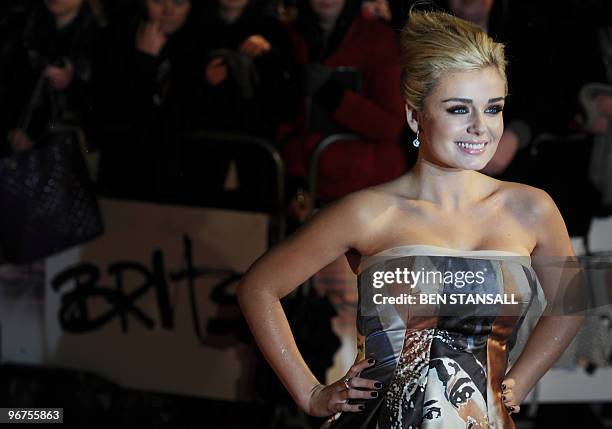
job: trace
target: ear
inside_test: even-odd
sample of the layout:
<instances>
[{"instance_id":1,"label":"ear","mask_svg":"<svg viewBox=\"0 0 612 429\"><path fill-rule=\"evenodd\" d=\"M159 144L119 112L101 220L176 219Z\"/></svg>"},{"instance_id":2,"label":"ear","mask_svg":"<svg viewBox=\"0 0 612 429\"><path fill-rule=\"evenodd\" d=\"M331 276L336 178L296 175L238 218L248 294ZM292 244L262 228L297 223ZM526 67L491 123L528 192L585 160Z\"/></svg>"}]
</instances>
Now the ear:
<instances>
[{"instance_id":1,"label":"ear","mask_svg":"<svg viewBox=\"0 0 612 429\"><path fill-rule=\"evenodd\" d=\"M417 113L416 109L415 109L408 104L405 104L406 118L408 124L411 129L414 133L416 133L418 129L418 122Z\"/></svg>"}]
</instances>

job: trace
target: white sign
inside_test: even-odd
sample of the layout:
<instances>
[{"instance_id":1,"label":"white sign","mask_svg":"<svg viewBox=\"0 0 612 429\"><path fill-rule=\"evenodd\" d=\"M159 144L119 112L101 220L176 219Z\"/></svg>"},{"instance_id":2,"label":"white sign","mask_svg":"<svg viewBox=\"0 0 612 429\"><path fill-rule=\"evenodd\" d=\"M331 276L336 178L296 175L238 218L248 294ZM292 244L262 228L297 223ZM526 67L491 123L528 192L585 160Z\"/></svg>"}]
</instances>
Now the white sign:
<instances>
[{"instance_id":1,"label":"white sign","mask_svg":"<svg viewBox=\"0 0 612 429\"><path fill-rule=\"evenodd\" d=\"M91 371L123 386L147 390L230 400L249 400L253 358L250 348L236 336L244 327L234 294L237 281L255 259L266 250L268 216L259 214L209 209L189 208L112 200L103 200L102 207L106 230L103 236L87 244L47 259L45 297L45 364Z\"/></svg>"}]
</instances>

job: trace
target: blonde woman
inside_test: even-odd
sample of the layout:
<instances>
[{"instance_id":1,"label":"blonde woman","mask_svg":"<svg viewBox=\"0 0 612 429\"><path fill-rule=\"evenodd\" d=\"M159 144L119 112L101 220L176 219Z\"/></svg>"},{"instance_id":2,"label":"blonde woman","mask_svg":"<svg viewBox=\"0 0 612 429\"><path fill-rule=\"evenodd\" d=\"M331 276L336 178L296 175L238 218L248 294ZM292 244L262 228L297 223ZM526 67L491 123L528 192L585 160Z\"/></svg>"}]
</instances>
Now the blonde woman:
<instances>
[{"instance_id":1,"label":"blonde woman","mask_svg":"<svg viewBox=\"0 0 612 429\"><path fill-rule=\"evenodd\" d=\"M417 135L414 144L419 147L418 162L409 172L394 181L353 193L321 210L310 222L258 260L247 273L238 289L239 303L261 350L299 406L311 416L329 416L324 427L369 428L515 428L511 415L519 411L522 400L562 353L580 325L581 317L541 316L519 357L508 370L508 355L524 316L540 285L548 302L554 301L559 283L555 273L544 265L547 256L570 257L574 255L563 219L553 201L544 191L524 185L500 181L477 172L492 158L504 129L502 114L507 93L503 45L494 42L476 26L445 13L412 11L401 35L402 63L402 89L408 124ZM315 378L299 353L279 300L323 267L344 253L359 279L358 348L356 362L342 379L326 385ZM424 293L437 301L429 306L412 299ZM446 301L454 293L462 302ZM477 301L486 295L491 301ZM411 282L402 273L413 275Z\"/></svg>"}]
</instances>

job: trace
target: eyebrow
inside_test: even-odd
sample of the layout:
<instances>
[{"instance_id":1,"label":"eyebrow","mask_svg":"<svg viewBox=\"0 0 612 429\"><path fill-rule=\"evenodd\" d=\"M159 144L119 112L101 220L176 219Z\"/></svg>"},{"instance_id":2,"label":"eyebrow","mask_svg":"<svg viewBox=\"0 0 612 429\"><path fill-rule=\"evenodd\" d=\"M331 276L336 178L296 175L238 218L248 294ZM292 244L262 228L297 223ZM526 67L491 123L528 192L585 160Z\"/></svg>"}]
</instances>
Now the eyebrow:
<instances>
[{"instance_id":1,"label":"eyebrow","mask_svg":"<svg viewBox=\"0 0 612 429\"><path fill-rule=\"evenodd\" d=\"M431 405L438 402L436 399L431 399L433 400L430 400L424 403L423 406L424 407Z\"/></svg>"},{"instance_id":2,"label":"eyebrow","mask_svg":"<svg viewBox=\"0 0 612 429\"><path fill-rule=\"evenodd\" d=\"M469 104L473 103L473 99L461 98L451 98L447 99L441 101L443 102L447 102L452 101L465 103ZM492 98L488 100L488 103L492 103L505 100L505 97L495 97L497 98Z\"/></svg>"}]
</instances>

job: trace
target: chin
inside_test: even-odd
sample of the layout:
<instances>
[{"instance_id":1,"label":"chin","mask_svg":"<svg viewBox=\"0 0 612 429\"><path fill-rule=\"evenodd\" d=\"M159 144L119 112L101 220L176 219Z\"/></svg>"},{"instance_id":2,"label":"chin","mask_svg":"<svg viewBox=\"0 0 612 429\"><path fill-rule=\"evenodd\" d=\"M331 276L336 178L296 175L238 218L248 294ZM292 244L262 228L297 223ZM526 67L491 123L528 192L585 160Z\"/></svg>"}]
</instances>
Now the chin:
<instances>
[{"instance_id":1,"label":"chin","mask_svg":"<svg viewBox=\"0 0 612 429\"><path fill-rule=\"evenodd\" d=\"M452 159L447 162L442 162L441 165L450 168L454 168L462 170L470 170L479 171L485 168L489 160L489 156L485 159L468 161L460 159Z\"/></svg>"},{"instance_id":2,"label":"chin","mask_svg":"<svg viewBox=\"0 0 612 429\"><path fill-rule=\"evenodd\" d=\"M463 168L469 170L479 171L485 168L488 163L491 159L487 157L487 159L478 161L478 162L467 163L463 163L462 169Z\"/></svg>"}]
</instances>

